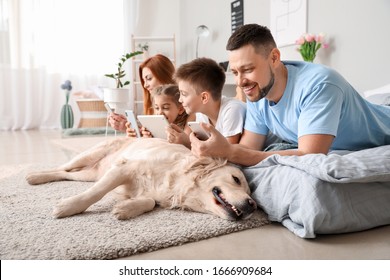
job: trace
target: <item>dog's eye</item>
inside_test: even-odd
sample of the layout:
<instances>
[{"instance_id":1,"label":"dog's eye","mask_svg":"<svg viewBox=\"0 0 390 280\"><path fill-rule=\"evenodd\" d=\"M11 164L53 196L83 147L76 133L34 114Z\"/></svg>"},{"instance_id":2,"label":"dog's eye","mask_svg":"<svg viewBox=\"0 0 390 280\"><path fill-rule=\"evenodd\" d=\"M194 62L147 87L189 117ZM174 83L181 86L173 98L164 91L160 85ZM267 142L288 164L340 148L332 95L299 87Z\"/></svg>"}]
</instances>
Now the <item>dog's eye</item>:
<instances>
[{"instance_id":1,"label":"dog's eye","mask_svg":"<svg viewBox=\"0 0 390 280\"><path fill-rule=\"evenodd\" d=\"M236 176L232 176L234 181L239 185L241 185L240 179L237 177Z\"/></svg>"}]
</instances>

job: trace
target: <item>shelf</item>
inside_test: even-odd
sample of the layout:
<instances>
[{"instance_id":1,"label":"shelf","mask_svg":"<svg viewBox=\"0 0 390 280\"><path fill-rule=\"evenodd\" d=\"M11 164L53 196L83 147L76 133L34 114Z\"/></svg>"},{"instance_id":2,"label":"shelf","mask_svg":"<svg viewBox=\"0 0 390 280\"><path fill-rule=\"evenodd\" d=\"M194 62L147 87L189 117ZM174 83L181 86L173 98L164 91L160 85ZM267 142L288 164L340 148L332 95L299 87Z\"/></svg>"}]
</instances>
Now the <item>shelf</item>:
<instances>
[{"instance_id":1,"label":"shelf","mask_svg":"<svg viewBox=\"0 0 390 280\"><path fill-rule=\"evenodd\" d=\"M172 41L175 37L176 36L164 37L156 37L140 36L134 36L133 39L135 41Z\"/></svg>"},{"instance_id":2,"label":"shelf","mask_svg":"<svg viewBox=\"0 0 390 280\"><path fill-rule=\"evenodd\" d=\"M144 59L133 59L134 64L135 63L139 63L139 64L145 61ZM171 60L171 61L174 65L176 63L175 59L167 57Z\"/></svg>"},{"instance_id":3,"label":"shelf","mask_svg":"<svg viewBox=\"0 0 390 280\"><path fill-rule=\"evenodd\" d=\"M235 78L232 72L225 72L226 78L225 85L236 85Z\"/></svg>"},{"instance_id":4,"label":"shelf","mask_svg":"<svg viewBox=\"0 0 390 280\"><path fill-rule=\"evenodd\" d=\"M167 51L168 55L166 55L175 66L176 64L176 48L175 33L171 36L137 36L131 35L131 47L132 51L136 51L136 46L138 42L147 42L152 45L151 49L160 49L159 43L163 43L165 48L167 47L166 42L172 44ZM137 105L144 103L143 99L139 100L136 98L143 98L143 94L139 94L139 91L143 91L141 84L138 77L139 73L138 68L139 70L139 65L145 61L145 59L134 58L131 60L132 64L132 84L134 100L134 107L133 109L136 115L144 113L142 112L137 112ZM152 53L151 56L152 56L158 53Z\"/></svg>"}]
</instances>

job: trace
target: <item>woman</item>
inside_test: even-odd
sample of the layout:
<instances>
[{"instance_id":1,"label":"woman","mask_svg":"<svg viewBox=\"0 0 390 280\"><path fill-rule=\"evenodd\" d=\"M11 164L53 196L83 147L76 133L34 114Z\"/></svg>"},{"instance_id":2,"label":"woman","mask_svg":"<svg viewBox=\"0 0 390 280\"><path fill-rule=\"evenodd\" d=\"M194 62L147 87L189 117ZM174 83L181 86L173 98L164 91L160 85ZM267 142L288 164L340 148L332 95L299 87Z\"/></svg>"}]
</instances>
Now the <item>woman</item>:
<instances>
[{"instance_id":1,"label":"woman","mask_svg":"<svg viewBox=\"0 0 390 280\"><path fill-rule=\"evenodd\" d=\"M158 54L147 59L139 65L139 73L141 85L143 89L144 105L144 114L149 115L153 115L153 110L150 92L157 87L162 85L174 83L173 76L175 69L173 64L170 59L163 55ZM109 122L111 127L118 131L126 132L126 126L127 120L125 116L119 114L111 113L109 117Z\"/></svg>"},{"instance_id":2,"label":"woman","mask_svg":"<svg viewBox=\"0 0 390 280\"><path fill-rule=\"evenodd\" d=\"M174 84L173 75L175 71L175 68L170 59L163 55L158 54L145 60L139 67L139 71L140 81L143 88L144 94L143 93L144 101L144 114L148 115L152 115L153 113L151 94L150 94L152 90L159 86L167 84Z\"/></svg>"}]
</instances>

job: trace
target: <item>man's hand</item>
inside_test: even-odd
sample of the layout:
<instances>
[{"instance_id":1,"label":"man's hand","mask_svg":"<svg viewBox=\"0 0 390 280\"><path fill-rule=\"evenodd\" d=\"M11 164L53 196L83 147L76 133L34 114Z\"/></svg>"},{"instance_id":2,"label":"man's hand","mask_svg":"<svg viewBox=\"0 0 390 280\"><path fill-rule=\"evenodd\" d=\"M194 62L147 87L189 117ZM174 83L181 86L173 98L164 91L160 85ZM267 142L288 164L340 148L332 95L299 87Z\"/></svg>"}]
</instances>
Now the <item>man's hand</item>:
<instances>
[{"instance_id":1,"label":"man's hand","mask_svg":"<svg viewBox=\"0 0 390 280\"><path fill-rule=\"evenodd\" d=\"M199 157L204 156L219 157L228 159L230 149L232 145L228 142L226 138L210 124L200 123L201 127L207 132L209 132L210 136L206 141L202 141L197 138L194 133L190 133L191 149L192 153Z\"/></svg>"}]
</instances>

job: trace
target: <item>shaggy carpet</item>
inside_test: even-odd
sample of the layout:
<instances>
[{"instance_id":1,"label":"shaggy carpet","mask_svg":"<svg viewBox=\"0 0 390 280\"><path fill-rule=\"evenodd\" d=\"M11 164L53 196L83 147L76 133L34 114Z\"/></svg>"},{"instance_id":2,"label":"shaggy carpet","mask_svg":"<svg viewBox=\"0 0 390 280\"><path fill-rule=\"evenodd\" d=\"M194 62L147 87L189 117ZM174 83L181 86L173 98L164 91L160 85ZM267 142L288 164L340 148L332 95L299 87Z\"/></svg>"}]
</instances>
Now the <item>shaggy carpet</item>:
<instances>
[{"instance_id":1,"label":"shaggy carpet","mask_svg":"<svg viewBox=\"0 0 390 280\"><path fill-rule=\"evenodd\" d=\"M221 219L212 215L176 210L170 210L158 209L133 219L124 221L117 220L110 213L114 200L109 194L82 214L62 219L54 219L51 215L52 208L60 199L77 194L90 187L92 183L74 182L58 182L35 186L28 185L24 178L28 171L46 169L54 166L43 165L28 165L0 166L0 259L47 259L111 259L129 256L134 254L153 251L171 246L175 246L238 231L262 226L269 223L264 213L259 210L248 220L235 222Z\"/></svg>"}]
</instances>

